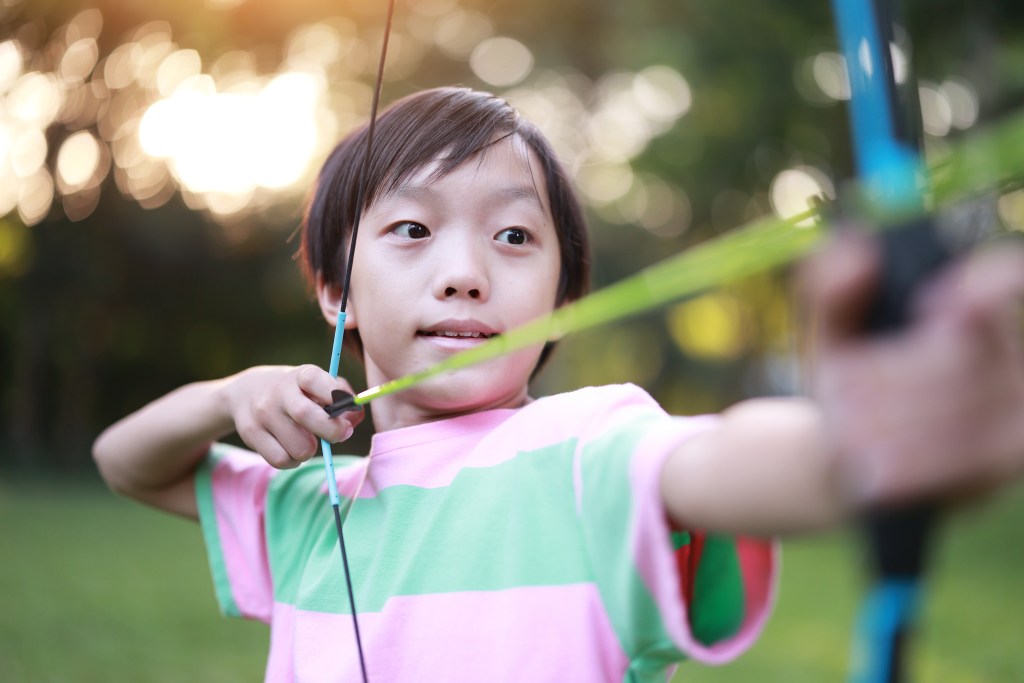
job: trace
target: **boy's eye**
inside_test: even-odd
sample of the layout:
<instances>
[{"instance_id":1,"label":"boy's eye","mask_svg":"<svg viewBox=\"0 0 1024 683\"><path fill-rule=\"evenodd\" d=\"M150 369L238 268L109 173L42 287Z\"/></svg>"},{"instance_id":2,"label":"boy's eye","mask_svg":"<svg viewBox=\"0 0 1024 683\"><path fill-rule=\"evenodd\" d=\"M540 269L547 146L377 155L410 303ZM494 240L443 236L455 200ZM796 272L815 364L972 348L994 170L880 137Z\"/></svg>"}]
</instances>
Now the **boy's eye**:
<instances>
[{"instance_id":1,"label":"boy's eye","mask_svg":"<svg viewBox=\"0 0 1024 683\"><path fill-rule=\"evenodd\" d=\"M499 232L495 237L497 241L515 245L521 245L530 241L530 237L526 230L519 228L508 228Z\"/></svg>"},{"instance_id":2,"label":"boy's eye","mask_svg":"<svg viewBox=\"0 0 1024 683\"><path fill-rule=\"evenodd\" d=\"M410 239L422 239L430 236L430 232L426 227L421 224L409 221L404 221L395 225L392 229L393 234Z\"/></svg>"}]
</instances>

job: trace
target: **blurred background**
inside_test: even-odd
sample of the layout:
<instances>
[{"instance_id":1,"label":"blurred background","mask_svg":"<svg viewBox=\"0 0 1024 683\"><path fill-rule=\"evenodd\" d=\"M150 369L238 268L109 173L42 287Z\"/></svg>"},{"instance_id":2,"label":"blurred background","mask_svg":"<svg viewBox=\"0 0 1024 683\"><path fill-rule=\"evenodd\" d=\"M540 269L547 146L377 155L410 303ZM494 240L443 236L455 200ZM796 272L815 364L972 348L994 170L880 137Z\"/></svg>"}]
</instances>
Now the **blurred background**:
<instances>
[{"instance_id":1,"label":"blurred background","mask_svg":"<svg viewBox=\"0 0 1024 683\"><path fill-rule=\"evenodd\" d=\"M260 678L266 635L260 626L225 624L217 618L196 529L116 500L98 485L88 450L104 426L183 383L227 375L256 364L326 363L331 339L294 261L294 234L320 163L341 136L367 119L385 8L384 0L102 0L0 0L0 588L0 681L251 680ZM722 3L711 0L518 0L398 0L383 101L427 87L459 83L504 94L548 134L574 176L591 220L597 288L759 216L798 214L816 197L833 198L851 173L845 104L849 91L827 0ZM608 382L636 381L675 413L714 411L749 395L799 392L801 365L785 271L754 278L620 325L566 340L537 384L537 394ZM938 158L957 139L1006 116L1024 100L1024 5L1010 2L909 2L893 53L898 78L917 86L928 155ZM942 547L937 623L923 660L929 680L1024 681L1020 634L1024 554L1006 541L1024 508L1016 493L954 523L967 528ZM779 617L745 665L687 675L712 680L838 680L845 666L845 645L858 579L856 545L845 535L794 544ZM1005 186L992 199L1004 228L1024 231L1024 190ZM368 420L351 448L363 454L370 435ZM359 365L348 360L342 371L360 385Z\"/></svg>"}]
</instances>

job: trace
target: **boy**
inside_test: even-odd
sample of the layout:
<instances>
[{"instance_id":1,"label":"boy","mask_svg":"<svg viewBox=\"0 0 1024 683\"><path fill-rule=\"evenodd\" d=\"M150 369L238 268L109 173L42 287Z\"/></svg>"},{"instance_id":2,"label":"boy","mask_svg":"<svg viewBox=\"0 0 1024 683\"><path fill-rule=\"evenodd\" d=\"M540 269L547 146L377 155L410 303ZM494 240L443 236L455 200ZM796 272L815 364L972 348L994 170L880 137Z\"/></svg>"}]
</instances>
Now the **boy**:
<instances>
[{"instance_id":1,"label":"boy","mask_svg":"<svg viewBox=\"0 0 1024 683\"><path fill-rule=\"evenodd\" d=\"M526 388L546 349L533 347L374 402L375 437L369 458L347 460L338 471L339 488L350 504L345 527L370 680L505 680L654 681L684 658L723 662L750 645L767 615L773 597L774 551L771 542L727 534L766 536L833 525L849 514L852 502L939 491L1019 471L1024 435L1019 411L1024 402L1024 363L1004 304L1024 292L1020 253L990 259L975 288L958 289L948 280L922 300L922 320L905 334L883 340L861 340L855 332L872 274L872 252L856 241L807 273L807 298L822 320L822 407L801 399L747 401L717 416L671 418L636 386L594 387L534 401ZM505 102L488 94L452 88L427 91L402 100L380 116L363 207L353 198L366 130L345 139L324 166L305 223L303 256L326 320L336 320L352 223L362 209L346 323L372 385L394 379L505 332L586 292L586 231L568 180L543 137ZM221 605L226 612L269 621L272 628L267 680L357 680L358 668L321 467L300 466L316 452L316 436L336 443L349 437L362 415L325 416L332 391L349 385L313 366L254 368L222 380L185 386L114 425L97 440L94 457L113 490L202 522ZM234 430L259 455L210 444ZM966 446L979 446L977 465L962 466ZM923 474L918 457L935 455L933 473Z\"/></svg>"}]
</instances>

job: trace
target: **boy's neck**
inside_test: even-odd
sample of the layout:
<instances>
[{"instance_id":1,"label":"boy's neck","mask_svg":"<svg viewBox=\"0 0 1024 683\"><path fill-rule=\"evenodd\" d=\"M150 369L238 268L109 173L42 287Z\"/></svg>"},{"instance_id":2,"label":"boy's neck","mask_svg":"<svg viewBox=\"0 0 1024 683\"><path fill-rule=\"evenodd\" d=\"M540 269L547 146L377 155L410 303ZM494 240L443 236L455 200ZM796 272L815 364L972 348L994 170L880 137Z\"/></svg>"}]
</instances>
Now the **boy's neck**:
<instances>
[{"instance_id":1,"label":"boy's neck","mask_svg":"<svg viewBox=\"0 0 1024 683\"><path fill-rule=\"evenodd\" d=\"M534 400L528 394L525 386L521 391L509 396L492 397L488 400L469 406L437 401L428 402L416 400L420 397L414 394L425 393L421 390L414 390L401 394L381 398L373 401L372 416L375 432L382 432L497 409L517 409Z\"/></svg>"}]
</instances>

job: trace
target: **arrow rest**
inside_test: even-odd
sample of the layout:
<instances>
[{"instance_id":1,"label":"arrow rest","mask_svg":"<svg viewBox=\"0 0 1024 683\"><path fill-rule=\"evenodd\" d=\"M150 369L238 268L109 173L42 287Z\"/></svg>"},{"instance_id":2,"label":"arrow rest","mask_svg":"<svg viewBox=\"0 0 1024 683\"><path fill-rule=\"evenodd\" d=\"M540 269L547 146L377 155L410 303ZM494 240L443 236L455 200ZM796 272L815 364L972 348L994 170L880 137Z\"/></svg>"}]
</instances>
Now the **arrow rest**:
<instances>
[{"instance_id":1,"label":"arrow rest","mask_svg":"<svg viewBox=\"0 0 1024 683\"><path fill-rule=\"evenodd\" d=\"M355 396L351 393L340 390L334 390L331 395L332 403L324 407L325 412L332 418L346 412L363 412L363 406L355 404Z\"/></svg>"}]
</instances>

